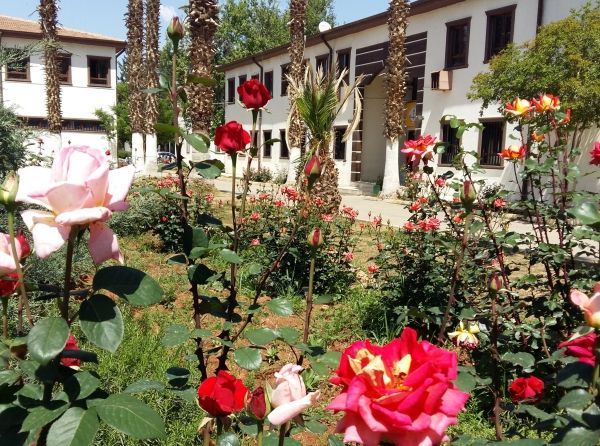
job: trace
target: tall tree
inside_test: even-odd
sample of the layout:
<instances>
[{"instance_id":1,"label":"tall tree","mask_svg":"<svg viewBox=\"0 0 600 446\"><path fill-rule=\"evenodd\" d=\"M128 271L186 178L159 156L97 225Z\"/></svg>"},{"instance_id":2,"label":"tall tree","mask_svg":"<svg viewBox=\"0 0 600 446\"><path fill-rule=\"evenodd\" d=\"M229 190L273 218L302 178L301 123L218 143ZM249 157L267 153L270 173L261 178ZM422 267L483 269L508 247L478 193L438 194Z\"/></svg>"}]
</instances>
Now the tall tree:
<instances>
[{"instance_id":1,"label":"tall tree","mask_svg":"<svg viewBox=\"0 0 600 446\"><path fill-rule=\"evenodd\" d=\"M126 16L127 36L127 57L126 64L127 78L129 93L129 109L132 132L132 147L134 163L139 163L143 158L143 139L142 135L145 129L145 120L144 116L145 112L145 103L143 91L145 80L143 61L143 27L144 21L143 4L143 0L129 0L128 9Z\"/></svg>"},{"instance_id":2,"label":"tall tree","mask_svg":"<svg viewBox=\"0 0 600 446\"><path fill-rule=\"evenodd\" d=\"M306 13L308 0L290 0L290 19L289 23L290 29L290 40L291 42L289 52L290 56L289 77L292 82L298 84L302 81L304 68L305 33ZM296 172L301 156L302 143L305 134L304 125L297 111L296 107L294 107L296 99L295 95L292 91L288 91L288 96L290 107L290 115L288 119L287 140L290 151L287 183L294 183L296 178Z\"/></svg>"},{"instance_id":3,"label":"tall tree","mask_svg":"<svg viewBox=\"0 0 600 446\"><path fill-rule=\"evenodd\" d=\"M206 78L212 78L215 54L214 39L218 24L218 0L189 0L188 17L188 24L190 37L188 52L191 74L195 76ZM208 133L211 127L214 96L214 88L205 85L192 83L187 88L189 102L188 115L190 119L193 131Z\"/></svg>"},{"instance_id":4,"label":"tall tree","mask_svg":"<svg viewBox=\"0 0 600 446\"><path fill-rule=\"evenodd\" d=\"M145 67L144 71L146 78L144 83L147 88L157 88L159 85L158 67L159 63L159 44L160 22L160 0L146 0L146 30L145 37L146 41L145 50ZM146 134L156 134L155 127L159 114L159 99L158 95L152 94L145 94L145 120L144 125Z\"/></svg>"},{"instance_id":5,"label":"tall tree","mask_svg":"<svg viewBox=\"0 0 600 446\"><path fill-rule=\"evenodd\" d=\"M400 185L399 166L399 146L400 138L405 134L404 123L406 84L406 78L405 63L406 59L405 46L407 20L410 6L407 0L390 0L388 20L389 40L390 44L387 65L387 75L386 79L387 89L385 109L385 119L384 134L386 139L385 163L382 195L392 195L397 191Z\"/></svg>"},{"instance_id":6,"label":"tall tree","mask_svg":"<svg viewBox=\"0 0 600 446\"><path fill-rule=\"evenodd\" d=\"M46 100L48 127L50 132L60 135L62 128L62 119L60 89L58 43L57 31L58 21L58 5L56 0L40 0L40 4L38 8L44 48L45 72Z\"/></svg>"}]
</instances>

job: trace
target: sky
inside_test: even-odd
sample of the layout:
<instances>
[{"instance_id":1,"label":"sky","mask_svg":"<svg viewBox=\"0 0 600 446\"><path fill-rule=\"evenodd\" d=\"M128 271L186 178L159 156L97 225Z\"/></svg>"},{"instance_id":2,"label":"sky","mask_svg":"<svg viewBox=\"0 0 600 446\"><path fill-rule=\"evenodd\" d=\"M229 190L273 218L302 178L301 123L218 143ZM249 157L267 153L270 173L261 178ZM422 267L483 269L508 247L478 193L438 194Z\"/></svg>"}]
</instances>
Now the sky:
<instances>
[{"instance_id":1,"label":"sky","mask_svg":"<svg viewBox=\"0 0 600 446\"><path fill-rule=\"evenodd\" d=\"M60 0L61 9L59 13L59 20L62 26L124 39L126 35L124 23L124 15L127 5L127 0ZM357 20L384 11L388 5L388 0L334 0L337 25ZM34 20L38 20L35 11L40 0L0 0L0 15L6 15ZM163 0L163 17L167 17L172 12L187 2L183 0ZM287 0L280 0L281 4L286 4Z\"/></svg>"}]
</instances>

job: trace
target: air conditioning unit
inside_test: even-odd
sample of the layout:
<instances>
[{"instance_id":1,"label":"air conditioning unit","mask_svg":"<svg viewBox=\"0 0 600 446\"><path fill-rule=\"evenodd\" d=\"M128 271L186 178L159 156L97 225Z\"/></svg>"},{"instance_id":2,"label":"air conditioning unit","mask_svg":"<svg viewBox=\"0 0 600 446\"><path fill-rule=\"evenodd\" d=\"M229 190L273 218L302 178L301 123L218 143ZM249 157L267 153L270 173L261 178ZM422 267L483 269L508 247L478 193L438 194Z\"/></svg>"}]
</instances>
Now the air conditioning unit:
<instances>
[{"instance_id":1,"label":"air conditioning unit","mask_svg":"<svg viewBox=\"0 0 600 446\"><path fill-rule=\"evenodd\" d=\"M452 71L440 70L441 71L431 72L431 89L441 91L450 91L452 88Z\"/></svg>"}]
</instances>

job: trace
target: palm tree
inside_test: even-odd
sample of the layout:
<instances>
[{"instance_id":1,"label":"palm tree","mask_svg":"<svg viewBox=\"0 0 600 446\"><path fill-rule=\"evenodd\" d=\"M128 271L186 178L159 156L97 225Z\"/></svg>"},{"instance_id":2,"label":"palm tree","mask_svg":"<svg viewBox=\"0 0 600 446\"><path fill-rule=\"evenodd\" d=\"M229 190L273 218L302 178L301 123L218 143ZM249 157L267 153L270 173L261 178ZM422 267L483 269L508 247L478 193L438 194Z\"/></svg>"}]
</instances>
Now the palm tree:
<instances>
[{"instance_id":1,"label":"palm tree","mask_svg":"<svg viewBox=\"0 0 600 446\"><path fill-rule=\"evenodd\" d=\"M362 76L357 77L352 85L346 85L344 79L347 74L347 69L338 74L335 66L330 73L325 73L319 70L315 73L310 67L305 70L305 74L300 84L290 78L290 93L295 99L288 120L288 129L290 118L296 114L302 123L306 126L308 139L308 148L305 158L309 158L316 154L320 157L322 168L321 176L314 186L311 193L324 201L323 212L328 213L337 212L342 199L338 187L338 171L333 160L331 150L334 124L337 116L344 112L351 101L354 97L354 112L343 138L345 142L360 123L362 108L359 86L363 80Z\"/></svg>"},{"instance_id":2,"label":"palm tree","mask_svg":"<svg viewBox=\"0 0 600 446\"><path fill-rule=\"evenodd\" d=\"M144 72L146 76L145 83L146 88L157 88L159 85L158 67L159 63L159 43L160 21L160 0L146 0L145 67ZM155 94L146 94L145 99L145 144L146 168L152 171L156 170L157 145L155 125L159 116L159 97Z\"/></svg>"},{"instance_id":3,"label":"palm tree","mask_svg":"<svg viewBox=\"0 0 600 446\"><path fill-rule=\"evenodd\" d=\"M57 143L57 147L52 147L52 151L60 149L61 143L62 117L61 110L59 57L58 52L59 45L57 35L57 27L58 5L56 0L40 0L40 4L38 8L44 47L46 98L47 115L49 132L56 135Z\"/></svg>"},{"instance_id":4,"label":"palm tree","mask_svg":"<svg viewBox=\"0 0 600 446\"><path fill-rule=\"evenodd\" d=\"M144 20L143 5L143 0L129 0L128 5L128 11L126 15L127 37L127 53L126 66L127 80L129 92L129 110L132 132L132 156L134 163L138 165L143 159L143 135L145 128L145 103L143 91L145 80L143 61L143 24Z\"/></svg>"},{"instance_id":5,"label":"palm tree","mask_svg":"<svg viewBox=\"0 0 600 446\"><path fill-rule=\"evenodd\" d=\"M290 35L291 39L290 52L289 79L298 84L302 81L303 76L306 15L308 0L290 0ZM294 183L296 180L296 172L301 155L301 145L304 138L304 128L299 116L294 106L296 99L292 92L288 91L290 110L288 129L286 133L287 145L290 149L289 154L289 165L287 183Z\"/></svg>"},{"instance_id":6,"label":"palm tree","mask_svg":"<svg viewBox=\"0 0 600 446\"><path fill-rule=\"evenodd\" d=\"M218 0L189 0L188 15L188 21L190 40L188 50L191 74L203 78L210 78L213 72L215 48L214 43L214 37L218 23ZM214 96L214 91L212 87L192 82L187 88L189 104L188 111L193 131L208 134L211 128Z\"/></svg>"},{"instance_id":7,"label":"palm tree","mask_svg":"<svg viewBox=\"0 0 600 446\"><path fill-rule=\"evenodd\" d=\"M406 92L405 51L405 42L409 4L407 0L390 0L388 22L390 49L387 64L387 90L385 110L385 125L384 132L386 139L385 166L382 190L382 195L392 195L397 191L400 185L399 168L399 145L400 139L405 133L404 127L405 97Z\"/></svg>"}]
</instances>

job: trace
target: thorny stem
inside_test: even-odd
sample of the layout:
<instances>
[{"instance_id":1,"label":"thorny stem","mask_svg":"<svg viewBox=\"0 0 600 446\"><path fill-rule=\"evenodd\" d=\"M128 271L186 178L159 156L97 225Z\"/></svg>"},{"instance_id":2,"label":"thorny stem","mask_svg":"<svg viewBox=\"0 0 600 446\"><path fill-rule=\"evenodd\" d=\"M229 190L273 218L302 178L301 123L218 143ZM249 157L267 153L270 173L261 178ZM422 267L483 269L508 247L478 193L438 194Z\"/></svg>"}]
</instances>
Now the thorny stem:
<instances>
[{"instance_id":1,"label":"thorny stem","mask_svg":"<svg viewBox=\"0 0 600 446\"><path fill-rule=\"evenodd\" d=\"M309 282L307 295L306 300L306 307L304 327L303 338L303 343L307 344L309 335L311 316L313 308L313 293L314 283L315 269L316 253L313 253L311 256L309 272ZM297 362L298 365L302 365L304 358L304 354L301 354Z\"/></svg>"},{"instance_id":2,"label":"thorny stem","mask_svg":"<svg viewBox=\"0 0 600 446\"><path fill-rule=\"evenodd\" d=\"M202 317L200 309L200 301L201 299L198 290L197 284L193 283L192 282L190 291L191 291L193 298L193 308L194 312L193 316L194 320L194 324L196 329L201 329L202 325ZM198 360L198 368L201 374L201 382L205 381L208 377L205 358L204 357L203 345L203 341L201 337L196 338L196 349L195 353Z\"/></svg>"},{"instance_id":3,"label":"thorny stem","mask_svg":"<svg viewBox=\"0 0 600 446\"><path fill-rule=\"evenodd\" d=\"M279 437L278 446L284 446L286 434L287 432L287 423L285 423L280 426L279 435Z\"/></svg>"},{"instance_id":4,"label":"thorny stem","mask_svg":"<svg viewBox=\"0 0 600 446\"><path fill-rule=\"evenodd\" d=\"M251 147L247 155L247 163L246 170L244 174L244 182L242 195L241 200L241 205L240 218L244 219L245 215L246 205L246 200L250 185L250 171L253 159L253 154L252 152L254 149L259 150L257 142L258 142L257 133L257 126L258 110L254 109L253 108L252 113L253 121L251 135Z\"/></svg>"},{"instance_id":5,"label":"thorny stem","mask_svg":"<svg viewBox=\"0 0 600 446\"><path fill-rule=\"evenodd\" d=\"M189 217L188 210L186 184L183 169L182 142L177 134L175 136L176 155L177 173L179 182L179 186L181 198L181 209L183 218L186 225ZM173 51L172 62L171 97L173 113L173 119L172 124L175 128L179 128L179 115L180 111L178 105L177 72L177 59L178 51L176 46Z\"/></svg>"},{"instance_id":6,"label":"thorny stem","mask_svg":"<svg viewBox=\"0 0 600 446\"><path fill-rule=\"evenodd\" d=\"M493 416L497 440L503 440L503 428L501 422L501 417L502 409L501 404L502 400L501 395L501 388L502 384L499 365L500 361L500 356L498 350L498 344L499 330L498 323L497 300L498 292L491 292L492 329L491 332L491 346L493 361L493 389L494 403Z\"/></svg>"},{"instance_id":7,"label":"thorny stem","mask_svg":"<svg viewBox=\"0 0 600 446\"><path fill-rule=\"evenodd\" d=\"M71 279L72 272L73 258L75 243L79 230L79 226L75 225L71 227L71 229L67 243L67 247L65 271L64 280L62 302L59 303L60 312L63 319L69 324L69 303Z\"/></svg>"},{"instance_id":8,"label":"thorny stem","mask_svg":"<svg viewBox=\"0 0 600 446\"><path fill-rule=\"evenodd\" d=\"M8 340L8 296L3 296L2 299L2 311L3 333L3 337Z\"/></svg>"},{"instance_id":9,"label":"thorny stem","mask_svg":"<svg viewBox=\"0 0 600 446\"><path fill-rule=\"evenodd\" d=\"M23 321L22 314L24 305L30 326L33 326L33 318L30 309L24 282L24 277L16 245L15 216L14 210L8 210L7 215L9 236L12 254L18 277L18 285L20 292L20 297L18 307L18 333L22 335L23 329Z\"/></svg>"}]
</instances>

